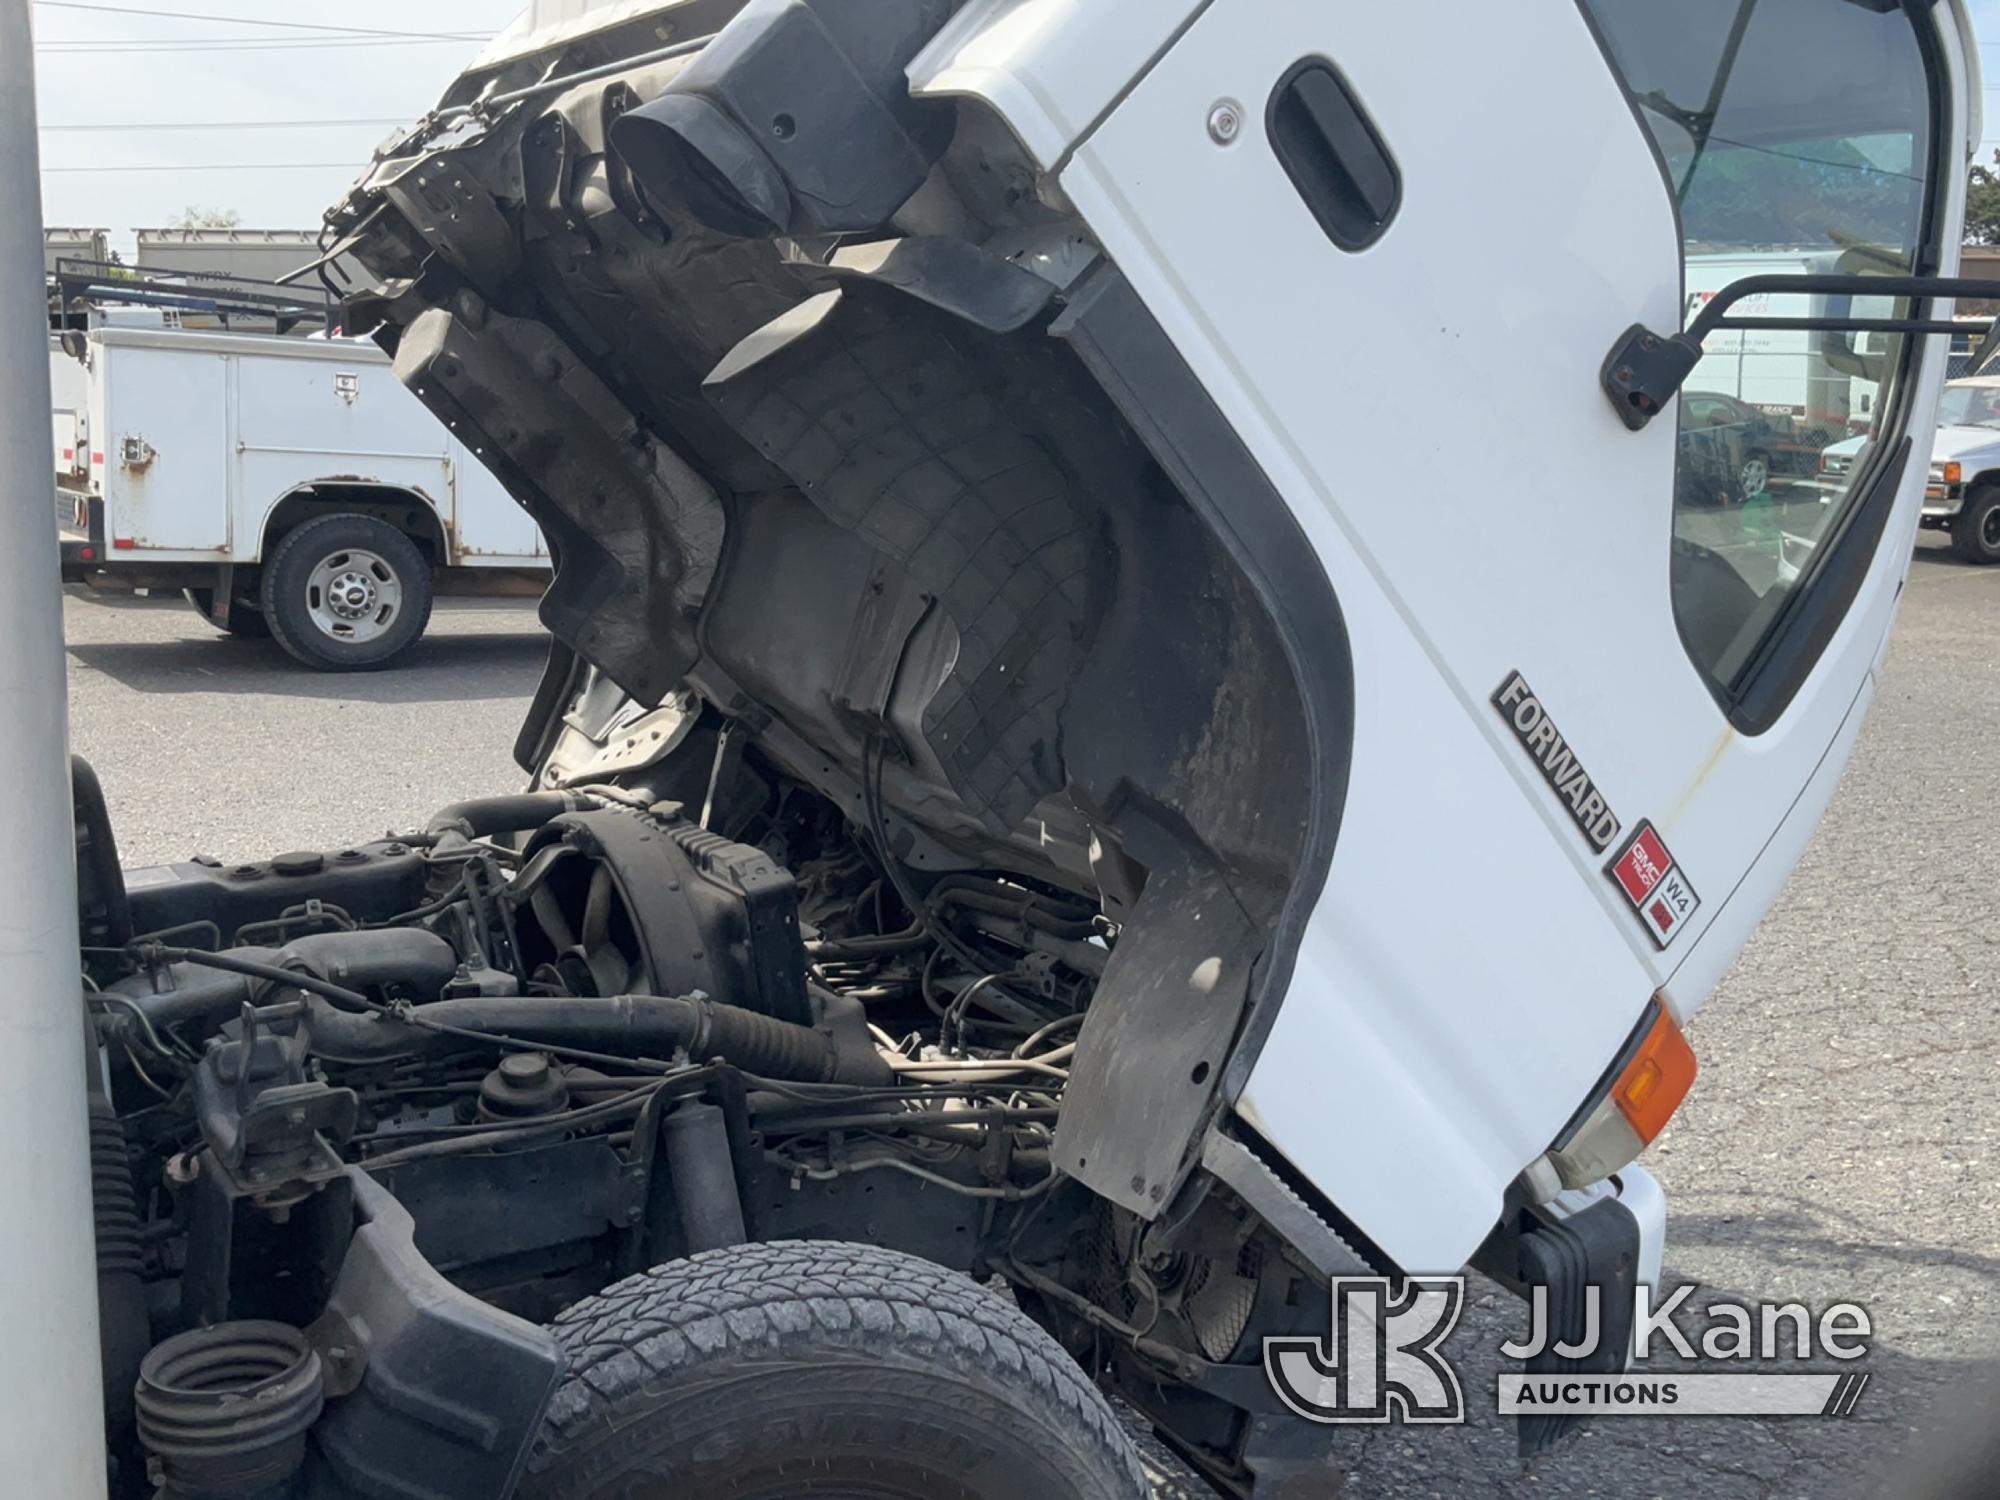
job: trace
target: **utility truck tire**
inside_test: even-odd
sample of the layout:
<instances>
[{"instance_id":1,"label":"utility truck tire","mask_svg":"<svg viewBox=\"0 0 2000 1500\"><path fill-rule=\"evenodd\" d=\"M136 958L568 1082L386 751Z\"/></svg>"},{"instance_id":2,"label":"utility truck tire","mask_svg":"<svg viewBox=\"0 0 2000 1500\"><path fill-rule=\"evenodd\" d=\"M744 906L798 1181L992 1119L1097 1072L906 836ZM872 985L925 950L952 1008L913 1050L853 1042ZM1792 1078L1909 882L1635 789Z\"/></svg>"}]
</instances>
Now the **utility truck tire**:
<instances>
[{"instance_id":1,"label":"utility truck tire","mask_svg":"<svg viewBox=\"0 0 2000 1500\"><path fill-rule=\"evenodd\" d=\"M248 639L269 637L269 627L262 613L242 600L232 599L225 622L219 628L231 636ZM188 588L183 590L184 599L211 624L215 624L212 609L214 594L213 589Z\"/></svg>"},{"instance_id":2,"label":"utility truck tire","mask_svg":"<svg viewBox=\"0 0 2000 1500\"><path fill-rule=\"evenodd\" d=\"M741 1246L709 1252L632 1277L570 1309L554 1326L569 1363L530 1460L521 1500L618 1500L643 1495L700 1497L704 1500L788 1500L818 1494L874 1500L1141 1500L1147 1488L1136 1454L1102 1395L1052 1338L1006 1301L962 1276L908 1255L859 1244L810 1241Z\"/></svg>"},{"instance_id":3,"label":"utility truck tire","mask_svg":"<svg viewBox=\"0 0 2000 1500\"><path fill-rule=\"evenodd\" d=\"M380 520L348 512L315 517L285 535L265 564L262 583L263 614L278 642L297 660L314 669L334 671L371 669L386 664L421 637L432 607L432 584L430 567L409 538Z\"/></svg>"},{"instance_id":4,"label":"utility truck tire","mask_svg":"<svg viewBox=\"0 0 2000 1500\"><path fill-rule=\"evenodd\" d=\"M1965 561L1981 564L2000 563L2000 486L1986 486L1973 491L1966 497L1960 512L1951 523L1951 539L1954 552Z\"/></svg>"}]
</instances>

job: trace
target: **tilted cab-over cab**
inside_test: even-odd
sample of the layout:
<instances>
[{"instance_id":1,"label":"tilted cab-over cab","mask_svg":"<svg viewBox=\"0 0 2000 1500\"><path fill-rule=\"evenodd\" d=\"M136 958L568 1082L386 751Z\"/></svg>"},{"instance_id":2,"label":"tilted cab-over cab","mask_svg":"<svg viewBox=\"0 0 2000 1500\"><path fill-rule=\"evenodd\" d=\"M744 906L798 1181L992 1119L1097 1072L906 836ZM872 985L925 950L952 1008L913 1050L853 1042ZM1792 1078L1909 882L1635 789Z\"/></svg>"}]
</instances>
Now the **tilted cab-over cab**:
<instances>
[{"instance_id":1,"label":"tilted cab-over cab","mask_svg":"<svg viewBox=\"0 0 2000 1500\"><path fill-rule=\"evenodd\" d=\"M118 879L107 817L81 820L104 1199L141 1227L109 1266L121 1466L148 1448L191 1494L228 1449L177 1437L188 1365L222 1351L275 1391L251 1454L303 1494L775 1493L801 1481L900 1496L1132 1496L1142 1477L1101 1389L1121 1395L1223 1494L1263 1497L1322 1485L1337 1452L1263 1369L1264 1340L1327 1334L1333 1276L1483 1271L1570 1312L1658 1275L1665 1200L1637 1160L1694 1080L1685 1026L1745 943L1812 833L1865 713L1919 518L1960 224L1980 95L1962 8L1808 3L1337 7L1045 0L690 0L561 11L502 36L333 208L329 246L370 280L345 310L413 392L533 514L549 544L551 659L516 748L530 789L459 805L353 854ZM1805 318L1824 366L1868 385L1866 450L1765 532L1717 503L1742 466L1679 396L1706 340ZM1690 313L1702 260L1780 246L1797 270L1734 279Z\"/></svg>"}]
</instances>

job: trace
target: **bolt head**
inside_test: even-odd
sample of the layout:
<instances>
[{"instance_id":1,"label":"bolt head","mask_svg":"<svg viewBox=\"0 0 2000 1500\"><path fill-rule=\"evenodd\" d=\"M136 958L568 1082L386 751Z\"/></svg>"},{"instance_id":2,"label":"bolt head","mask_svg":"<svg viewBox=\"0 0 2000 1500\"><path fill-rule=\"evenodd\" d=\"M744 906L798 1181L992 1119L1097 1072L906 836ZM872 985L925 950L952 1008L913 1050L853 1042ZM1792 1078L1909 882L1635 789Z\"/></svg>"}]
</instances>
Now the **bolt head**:
<instances>
[{"instance_id":1,"label":"bolt head","mask_svg":"<svg viewBox=\"0 0 2000 1500\"><path fill-rule=\"evenodd\" d=\"M1218 145L1230 145L1240 136L1243 126L1242 108L1233 101L1226 100L1215 103L1208 116L1208 133Z\"/></svg>"}]
</instances>

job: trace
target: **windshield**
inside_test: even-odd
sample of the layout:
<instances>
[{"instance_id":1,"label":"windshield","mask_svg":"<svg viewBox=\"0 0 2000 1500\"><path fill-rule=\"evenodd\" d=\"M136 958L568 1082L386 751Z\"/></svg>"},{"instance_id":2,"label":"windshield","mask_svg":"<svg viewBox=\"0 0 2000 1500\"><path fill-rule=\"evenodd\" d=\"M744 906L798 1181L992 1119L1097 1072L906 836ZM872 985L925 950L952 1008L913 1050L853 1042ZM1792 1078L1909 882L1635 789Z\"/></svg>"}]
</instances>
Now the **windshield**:
<instances>
[{"instance_id":1,"label":"windshield","mask_svg":"<svg viewBox=\"0 0 2000 1500\"><path fill-rule=\"evenodd\" d=\"M1931 78L1910 13L1898 6L1810 0L1586 0L1656 147L1682 222L1687 320L1720 290L1750 275L1909 274L1918 267L1933 168ZM1733 398L1769 418L1769 424L1716 422L1713 404L1682 398L1671 560L1674 607L1686 649L1726 706L1737 701L1786 615L1787 597L1810 584L1822 545L1840 533L1877 464L1823 459L1826 450L1864 436L1871 461L1900 438L1905 335L1787 329L1717 331L1683 390ZM1738 301L1730 315L1768 319L1904 315L1907 305L1893 300L1776 293Z\"/></svg>"},{"instance_id":2,"label":"windshield","mask_svg":"<svg viewBox=\"0 0 2000 1500\"><path fill-rule=\"evenodd\" d=\"M2000 429L2000 387L1961 385L1947 385L1942 393L1938 411L1938 426L1964 426Z\"/></svg>"}]
</instances>

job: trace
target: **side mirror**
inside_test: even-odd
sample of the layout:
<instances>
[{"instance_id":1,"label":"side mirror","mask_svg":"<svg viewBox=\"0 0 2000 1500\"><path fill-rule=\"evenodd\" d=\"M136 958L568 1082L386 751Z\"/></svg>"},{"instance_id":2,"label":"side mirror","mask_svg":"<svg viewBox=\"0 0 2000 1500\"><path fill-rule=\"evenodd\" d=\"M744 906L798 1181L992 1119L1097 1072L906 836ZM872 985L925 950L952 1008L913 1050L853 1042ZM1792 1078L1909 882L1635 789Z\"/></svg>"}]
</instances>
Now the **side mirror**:
<instances>
[{"instance_id":1,"label":"side mirror","mask_svg":"<svg viewBox=\"0 0 2000 1500\"><path fill-rule=\"evenodd\" d=\"M1754 275L1736 281L1714 295L1684 331L1664 336L1636 323L1616 340L1599 371L1602 389L1629 430L1642 430L1676 393L1702 356L1704 337L1716 330L1805 331L1824 334L1819 351L1835 369L1878 380L1885 360L1882 352L1858 350L1851 341L1831 337L1831 331L1948 335L1962 331L1953 321L1917 314L1930 300L1943 298L2000 299L2000 280L1863 274ZM1727 315L1736 302L1761 294L1819 294L1829 299L1826 313L1806 316ZM1855 316L1851 309L1854 297L1893 297L1912 302L1909 316Z\"/></svg>"}]
</instances>

